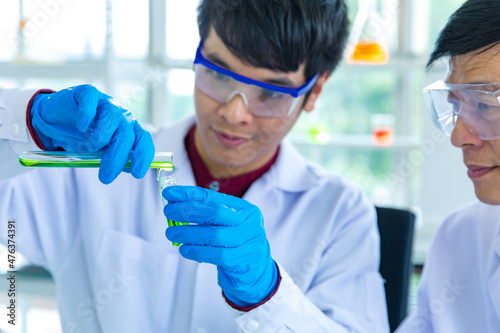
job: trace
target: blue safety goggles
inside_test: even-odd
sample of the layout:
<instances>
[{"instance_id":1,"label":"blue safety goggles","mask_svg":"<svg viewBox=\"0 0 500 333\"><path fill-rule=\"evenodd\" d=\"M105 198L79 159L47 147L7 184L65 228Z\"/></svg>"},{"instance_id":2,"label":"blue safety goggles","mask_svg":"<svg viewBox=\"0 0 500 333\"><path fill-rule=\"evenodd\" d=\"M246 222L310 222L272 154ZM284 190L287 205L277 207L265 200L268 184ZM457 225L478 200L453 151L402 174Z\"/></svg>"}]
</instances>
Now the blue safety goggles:
<instances>
[{"instance_id":1,"label":"blue safety goggles","mask_svg":"<svg viewBox=\"0 0 500 333\"><path fill-rule=\"evenodd\" d=\"M195 84L198 89L211 98L221 103L225 103L231 100L237 95L241 96L248 110L255 116L270 117L282 117L289 116L295 108L301 96L308 92L314 85L319 77L319 73L315 75L303 85L299 87L288 87L280 86L259 81L234 73L211 62L203 56L202 51L203 41L200 41L194 62L195 72Z\"/></svg>"}]
</instances>

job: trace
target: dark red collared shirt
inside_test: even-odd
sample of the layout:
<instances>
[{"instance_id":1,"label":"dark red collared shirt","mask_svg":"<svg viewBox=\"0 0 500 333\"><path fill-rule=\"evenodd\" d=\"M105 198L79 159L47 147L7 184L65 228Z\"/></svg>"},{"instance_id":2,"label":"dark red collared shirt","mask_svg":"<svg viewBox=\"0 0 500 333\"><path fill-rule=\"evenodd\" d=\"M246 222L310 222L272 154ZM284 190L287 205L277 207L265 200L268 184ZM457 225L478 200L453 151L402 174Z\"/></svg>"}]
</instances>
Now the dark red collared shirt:
<instances>
[{"instance_id":1,"label":"dark red collared shirt","mask_svg":"<svg viewBox=\"0 0 500 333\"><path fill-rule=\"evenodd\" d=\"M275 154L268 163L256 170L239 176L226 178L218 178L211 174L203 162L195 147L194 133L196 125L193 125L185 139L185 145L193 170L197 186L217 191L221 193L232 195L241 198L245 193L253 182L267 172L276 160L279 152L279 147Z\"/></svg>"}]
</instances>

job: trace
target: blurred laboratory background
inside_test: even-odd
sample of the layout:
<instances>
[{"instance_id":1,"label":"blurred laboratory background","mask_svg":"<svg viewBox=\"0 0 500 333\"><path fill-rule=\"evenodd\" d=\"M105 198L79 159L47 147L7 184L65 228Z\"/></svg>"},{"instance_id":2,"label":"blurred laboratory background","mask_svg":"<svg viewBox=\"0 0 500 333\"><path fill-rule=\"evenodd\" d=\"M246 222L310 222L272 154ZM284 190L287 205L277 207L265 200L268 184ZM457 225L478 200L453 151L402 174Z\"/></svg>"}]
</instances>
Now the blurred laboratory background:
<instances>
[{"instance_id":1,"label":"blurred laboratory background","mask_svg":"<svg viewBox=\"0 0 500 333\"><path fill-rule=\"evenodd\" d=\"M448 18L464 1L460 0L346 0L350 14L352 32L344 61L328 81L313 113L303 114L289 136L304 156L359 183L377 205L412 210L417 216L413 253L415 268L412 290L418 285L419 273L435 230L447 214L475 198L473 188L462 163L461 152L450 145L449 138L440 133L433 125L423 101L422 87L444 77L448 66L444 60L427 71L425 65L438 33ZM194 112L193 98L194 74L191 66L199 40L196 21L197 0L2 0L0 4L0 87L48 88L56 90L88 82L115 97L143 122L159 126L169 124ZM0 321L0 330L7 332L53 333L61 332L53 283L49 274L25 263L25 271L18 279L20 324L9 328L5 320ZM0 269L5 273L7 260L5 250L0 259ZM0 309L8 302L6 293L0 292ZM414 310L415 296L414 292L410 293L409 312ZM0 290L6 290L6 282L1 283Z\"/></svg>"}]
</instances>

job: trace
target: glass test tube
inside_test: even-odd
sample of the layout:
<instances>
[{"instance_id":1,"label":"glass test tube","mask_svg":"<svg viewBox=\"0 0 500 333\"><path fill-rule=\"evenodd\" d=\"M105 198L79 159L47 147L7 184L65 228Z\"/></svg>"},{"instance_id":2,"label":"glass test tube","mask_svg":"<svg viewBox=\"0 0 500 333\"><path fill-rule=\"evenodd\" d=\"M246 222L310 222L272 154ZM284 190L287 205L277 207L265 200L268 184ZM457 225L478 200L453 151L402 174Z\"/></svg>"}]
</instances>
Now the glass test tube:
<instances>
[{"instance_id":1,"label":"glass test tube","mask_svg":"<svg viewBox=\"0 0 500 333\"><path fill-rule=\"evenodd\" d=\"M82 168L99 168L103 152L91 153L71 153L63 151L29 151L21 154L19 158L20 164L26 167L59 167ZM174 168L173 159L173 153L169 152L160 152L155 154L153 161L150 166L150 168L160 168L171 172ZM130 168L130 160L125 166L125 168Z\"/></svg>"}]
</instances>

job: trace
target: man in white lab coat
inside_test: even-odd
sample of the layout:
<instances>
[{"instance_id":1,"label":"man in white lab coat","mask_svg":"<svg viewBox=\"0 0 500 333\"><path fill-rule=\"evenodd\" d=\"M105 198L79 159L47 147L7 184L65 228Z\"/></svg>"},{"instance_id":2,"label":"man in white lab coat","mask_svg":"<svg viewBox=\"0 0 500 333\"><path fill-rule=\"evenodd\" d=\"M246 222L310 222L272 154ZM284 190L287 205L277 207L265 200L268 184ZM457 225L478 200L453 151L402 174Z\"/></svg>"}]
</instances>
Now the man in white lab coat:
<instances>
[{"instance_id":1,"label":"man in white lab coat","mask_svg":"<svg viewBox=\"0 0 500 333\"><path fill-rule=\"evenodd\" d=\"M451 141L454 146L462 149L464 162L468 169L467 174L473 183L478 202L472 203L453 214L439 227L426 260L418 292L418 309L398 329L398 333L412 332L459 333L479 332L484 333L500 332L500 23L500 1L468 0L453 14L440 35L430 59L429 66L443 56L449 57L449 70L445 81L435 83L424 89L425 94L437 125L446 133L451 133ZM454 200L451 196L442 200Z\"/></svg>"},{"instance_id":2,"label":"man in white lab coat","mask_svg":"<svg viewBox=\"0 0 500 333\"><path fill-rule=\"evenodd\" d=\"M201 41L194 61L196 117L152 133L156 151L173 151L177 181L183 186L166 188L161 195L170 202L163 210L156 173L151 171L139 181L126 174L118 175L126 161L112 156L132 150L132 175L140 179L151 158L148 135L126 111L113 104L110 98L86 86L52 93L4 91L0 103L4 127L18 126L25 137L16 138L7 132L0 143L2 160L13 162L18 154L36 141L41 148L91 151L103 149L108 154L99 173L91 169L39 169L14 177L20 168L2 169L5 181L0 182L0 219L16 219L18 250L34 263L46 267L55 278L63 330L71 332L388 332L383 284L379 272L379 241L374 208L356 185L303 159L285 137L303 110L310 113L328 77L341 59L347 32L346 6L342 0L319 1L313 0L268 1L203 0L198 17ZM166 227L166 217L176 221L193 223L187 226ZM26 127L20 120L27 113ZM171 242L184 243L178 249ZM125 148L119 143L127 137Z\"/></svg>"}]
</instances>

